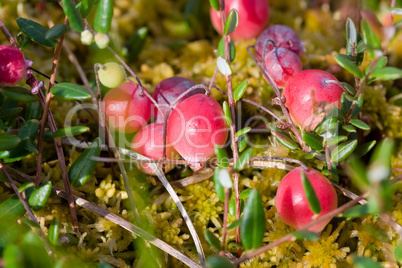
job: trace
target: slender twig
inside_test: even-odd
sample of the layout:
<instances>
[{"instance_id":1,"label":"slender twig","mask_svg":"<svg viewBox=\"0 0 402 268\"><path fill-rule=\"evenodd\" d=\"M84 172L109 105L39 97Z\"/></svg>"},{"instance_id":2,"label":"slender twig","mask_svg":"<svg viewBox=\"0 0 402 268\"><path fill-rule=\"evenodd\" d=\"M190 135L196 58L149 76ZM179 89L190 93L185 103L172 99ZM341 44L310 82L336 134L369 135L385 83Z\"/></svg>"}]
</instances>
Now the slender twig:
<instances>
[{"instance_id":1,"label":"slender twig","mask_svg":"<svg viewBox=\"0 0 402 268\"><path fill-rule=\"evenodd\" d=\"M331 219L341 213L345 210L355 205L368 196L367 192L348 202L334 210L316 219L311 221L298 231L306 231L313 226L317 224ZM281 238L258 249L254 251L247 253L240 258L236 262L235 260L235 265L239 265L239 264L255 257L285 242L292 241L296 239L291 232Z\"/></svg>"},{"instance_id":2,"label":"slender twig","mask_svg":"<svg viewBox=\"0 0 402 268\"><path fill-rule=\"evenodd\" d=\"M218 68L216 64L216 66L214 72L208 87L210 91L214 83L216 75L217 75Z\"/></svg>"},{"instance_id":3,"label":"slender twig","mask_svg":"<svg viewBox=\"0 0 402 268\"><path fill-rule=\"evenodd\" d=\"M247 103L251 104L262 110L266 112L279 121L281 124L286 125L288 125L274 113L267 108L253 101L248 99L242 98L241 101L243 101Z\"/></svg>"},{"instance_id":4,"label":"slender twig","mask_svg":"<svg viewBox=\"0 0 402 268\"><path fill-rule=\"evenodd\" d=\"M94 204L90 202L85 199L78 196L73 196L75 200L77 205L83 208L87 209L100 216L110 221L123 228L131 233L136 235L142 238L182 262L190 267L194 267L201 268L202 266L195 262L191 259L176 249L165 242L150 234L141 228L133 224L111 212ZM23 181L28 181L33 182L34 178L23 173L10 167L6 167L7 171L13 174L18 180ZM56 187L52 187L52 192L61 197L67 200L67 196L66 192Z\"/></svg>"},{"instance_id":5,"label":"slender twig","mask_svg":"<svg viewBox=\"0 0 402 268\"><path fill-rule=\"evenodd\" d=\"M324 148L325 153L325 157L327 165L328 172L329 171L333 170L332 169L332 162L330 156L329 146L325 145ZM325 144L325 140L324 138L324 142Z\"/></svg>"},{"instance_id":6,"label":"slender twig","mask_svg":"<svg viewBox=\"0 0 402 268\"><path fill-rule=\"evenodd\" d=\"M223 227L222 234L223 232L222 239L222 249L220 253L222 255L224 254L225 250L226 239L227 233L227 222L229 211L229 202L230 192L230 188L225 188L225 197L224 208L223 223Z\"/></svg>"},{"instance_id":7,"label":"slender twig","mask_svg":"<svg viewBox=\"0 0 402 268\"><path fill-rule=\"evenodd\" d=\"M18 48L18 44L17 43L11 34L6 27L3 21L3 20L0 19L0 27L3 33L10 43L11 45L17 48Z\"/></svg>"}]
</instances>

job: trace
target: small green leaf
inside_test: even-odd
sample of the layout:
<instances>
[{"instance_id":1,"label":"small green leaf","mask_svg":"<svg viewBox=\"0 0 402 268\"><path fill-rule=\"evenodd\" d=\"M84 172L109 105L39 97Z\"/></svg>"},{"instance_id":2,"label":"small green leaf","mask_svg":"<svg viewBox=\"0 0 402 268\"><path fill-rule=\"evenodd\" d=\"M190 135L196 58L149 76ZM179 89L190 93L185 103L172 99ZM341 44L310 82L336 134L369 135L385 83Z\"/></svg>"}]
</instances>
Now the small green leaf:
<instances>
[{"instance_id":1,"label":"small green leaf","mask_svg":"<svg viewBox=\"0 0 402 268\"><path fill-rule=\"evenodd\" d=\"M231 111L229 105L227 101L224 101L223 104L223 110L225 115L225 119L228 125L230 126L232 123Z\"/></svg>"},{"instance_id":2,"label":"small green leaf","mask_svg":"<svg viewBox=\"0 0 402 268\"><path fill-rule=\"evenodd\" d=\"M363 78L363 74L358 67L354 64L352 60L349 56L341 54L338 54L334 56L335 61L342 67L360 79Z\"/></svg>"},{"instance_id":3,"label":"small green leaf","mask_svg":"<svg viewBox=\"0 0 402 268\"><path fill-rule=\"evenodd\" d=\"M64 12L69 20L70 26L74 31L80 32L84 31L84 23L80 13L79 13L74 4L72 0L61 0Z\"/></svg>"},{"instance_id":4,"label":"small green leaf","mask_svg":"<svg viewBox=\"0 0 402 268\"><path fill-rule=\"evenodd\" d=\"M27 189L35 186L36 185L32 182L25 182L25 183L18 187L18 192L20 192L20 193L25 191Z\"/></svg>"},{"instance_id":5,"label":"small green leaf","mask_svg":"<svg viewBox=\"0 0 402 268\"><path fill-rule=\"evenodd\" d=\"M385 138L387 139L382 140L375 149L371 158L369 168L368 175L369 181L374 182L378 182L387 179L391 174L391 159L394 149L394 143L391 139Z\"/></svg>"},{"instance_id":6,"label":"small green leaf","mask_svg":"<svg viewBox=\"0 0 402 268\"><path fill-rule=\"evenodd\" d=\"M369 258L365 257L358 256L354 254L352 258L354 263L354 268L381 268L382 266L380 264L373 260Z\"/></svg>"},{"instance_id":7,"label":"small green leaf","mask_svg":"<svg viewBox=\"0 0 402 268\"><path fill-rule=\"evenodd\" d=\"M242 219L241 218L239 219L234 221L228 226L227 227L228 230L234 229L235 228L240 227Z\"/></svg>"},{"instance_id":8,"label":"small green leaf","mask_svg":"<svg viewBox=\"0 0 402 268\"><path fill-rule=\"evenodd\" d=\"M52 137L54 138L63 137L69 137L79 135L86 132L90 131L90 128L86 126L74 126L72 127L71 127L60 129L53 133Z\"/></svg>"},{"instance_id":9,"label":"small green leaf","mask_svg":"<svg viewBox=\"0 0 402 268\"><path fill-rule=\"evenodd\" d=\"M242 81L235 89L233 93L233 99L237 101L241 99L245 92L247 88L248 84L248 82L246 81Z\"/></svg>"},{"instance_id":10,"label":"small green leaf","mask_svg":"<svg viewBox=\"0 0 402 268\"><path fill-rule=\"evenodd\" d=\"M325 143L325 145L330 146L332 146L344 141L346 141L348 137L346 136L338 135L340 136L335 136L331 138L326 140Z\"/></svg>"},{"instance_id":11,"label":"small green leaf","mask_svg":"<svg viewBox=\"0 0 402 268\"><path fill-rule=\"evenodd\" d=\"M354 100L354 98L344 92L341 97L341 107L342 111L346 114L348 113L351 107Z\"/></svg>"},{"instance_id":12,"label":"small green leaf","mask_svg":"<svg viewBox=\"0 0 402 268\"><path fill-rule=\"evenodd\" d=\"M28 89L21 87L3 87L2 89L1 87L1 92L8 98L14 100L22 102L32 102L37 101L39 100L37 96L38 95L33 95Z\"/></svg>"},{"instance_id":13,"label":"small green leaf","mask_svg":"<svg viewBox=\"0 0 402 268\"><path fill-rule=\"evenodd\" d=\"M86 148L82 154L77 158L71 166L68 173L71 184L75 187L79 187L85 184L88 180L92 174L94 170L97 163L96 161L92 160L92 157L98 157L100 154L101 146L101 142L100 138L96 138L87 149Z\"/></svg>"},{"instance_id":14,"label":"small green leaf","mask_svg":"<svg viewBox=\"0 0 402 268\"><path fill-rule=\"evenodd\" d=\"M220 10L220 5L219 0L209 0L210 4L215 10L219 12Z\"/></svg>"},{"instance_id":15,"label":"small green leaf","mask_svg":"<svg viewBox=\"0 0 402 268\"><path fill-rule=\"evenodd\" d=\"M345 82L341 82L343 88L347 90L346 91L351 95L354 96L356 93L356 89L352 86L349 84Z\"/></svg>"},{"instance_id":16,"label":"small green leaf","mask_svg":"<svg viewBox=\"0 0 402 268\"><path fill-rule=\"evenodd\" d=\"M21 141L27 140L31 140L33 141L36 137L38 132L39 126L39 121L34 119L32 120L26 121L17 134L19 138L20 136Z\"/></svg>"},{"instance_id":17,"label":"small green leaf","mask_svg":"<svg viewBox=\"0 0 402 268\"><path fill-rule=\"evenodd\" d=\"M376 143L376 141L374 140L370 142L368 142L358 146L354 152L354 156L359 159L360 158L365 155L373 148Z\"/></svg>"},{"instance_id":18,"label":"small green leaf","mask_svg":"<svg viewBox=\"0 0 402 268\"><path fill-rule=\"evenodd\" d=\"M218 44L218 56L220 56L224 58L226 58L225 53L225 47L224 38L223 36ZM236 51L234 43L231 39L229 43L229 48L230 62L234 61L235 57L236 57Z\"/></svg>"},{"instance_id":19,"label":"small green leaf","mask_svg":"<svg viewBox=\"0 0 402 268\"><path fill-rule=\"evenodd\" d=\"M265 214L260 194L256 189L251 190L244 208L242 220L240 228L240 233L241 239L243 246L247 249L255 249L260 246L264 236L265 228Z\"/></svg>"},{"instance_id":20,"label":"small green leaf","mask_svg":"<svg viewBox=\"0 0 402 268\"><path fill-rule=\"evenodd\" d=\"M11 268L17 268L24 267L26 266L24 262L24 255L23 253L17 244L8 244L4 249L3 253L2 251L4 267Z\"/></svg>"},{"instance_id":21,"label":"small green leaf","mask_svg":"<svg viewBox=\"0 0 402 268\"><path fill-rule=\"evenodd\" d=\"M370 184L368 179L365 165L357 158L356 157L352 157L348 164L347 169L348 174L352 181L354 185L356 185L360 189L364 191L365 190L366 190L369 185Z\"/></svg>"},{"instance_id":22,"label":"small green leaf","mask_svg":"<svg viewBox=\"0 0 402 268\"><path fill-rule=\"evenodd\" d=\"M225 189L222 185L219 179L220 172L220 168L215 168L214 173L214 178L213 176L214 182L215 191L219 199L223 202L225 202Z\"/></svg>"},{"instance_id":23,"label":"small green leaf","mask_svg":"<svg viewBox=\"0 0 402 268\"><path fill-rule=\"evenodd\" d=\"M24 50L30 47L33 42L31 38L25 33L21 30L17 33L17 35L16 39L18 43L18 47L22 50Z\"/></svg>"},{"instance_id":24,"label":"small green leaf","mask_svg":"<svg viewBox=\"0 0 402 268\"><path fill-rule=\"evenodd\" d=\"M370 127L364 122L358 119L351 119L350 122L351 124L360 129L365 130L370 130Z\"/></svg>"},{"instance_id":25,"label":"small green leaf","mask_svg":"<svg viewBox=\"0 0 402 268\"><path fill-rule=\"evenodd\" d=\"M364 42L369 48L374 49L380 49L381 47L381 43L380 39L376 34L371 27L369 22L367 20L363 19L361 21L361 29L363 37Z\"/></svg>"},{"instance_id":26,"label":"small green leaf","mask_svg":"<svg viewBox=\"0 0 402 268\"><path fill-rule=\"evenodd\" d=\"M296 142L295 142L288 136L284 134L279 133L275 131L271 130L271 132L277 139L281 144L288 148L292 150L295 150L299 148Z\"/></svg>"},{"instance_id":27,"label":"small green leaf","mask_svg":"<svg viewBox=\"0 0 402 268\"><path fill-rule=\"evenodd\" d=\"M41 228L39 224L29 219L22 217L21 220L21 222L25 224L27 226L31 228L38 229L40 229Z\"/></svg>"},{"instance_id":28,"label":"small green leaf","mask_svg":"<svg viewBox=\"0 0 402 268\"><path fill-rule=\"evenodd\" d=\"M347 209L342 213L343 217L350 218L355 218L370 214L370 212L368 204L363 204L365 205L358 205L351 207Z\"/></svg>"},{"instance_id":29,"label":"small green leaf","mask_svg":"<svg viewBox=\"0 0 402 268\"><path fill-rule=\"evenodd\" d=\"M34 41L45 46L49 47L53 47L56 43L55 41L49 40L45 37L47 30L46 28L41 25L40 24L28 19L22 18L17 18L17 23L21 30L27 35Z\"/></svg>"},{"instance_id":30,"label":"small green leaf","mask_svg":"<svg viewBox=\"0 0 402 268\"><path fill-rule=\"evenodd\" d=\"M235 137L239 137L239 136L247 134L251 129L251 127L246 127L240 130L235 133Z\"/></svg>"},{"instance_id":31,"label":"small green leaf","mask_svg":"<svg viewBox=\"0 0 402 268\"><path fill-rule=\"evenodd\" d=\"M94 27L95 31L101 33L106 34L109 30L111 25L113 14L113 0L100 0L96 11L94 22Z\"/></svg>"},{"instance_id":32,"label":"small green leaf","mask_svg":"<svg viewBox=\"0 0 402 268\"><path fill-rule=\"evenodd\" d=\"M291 234L296 238L296 239L301 240L316 241L319 239L320 235L318 233L309 231L296 231Z\"/></svg>"},{"instance_id":33,"label":"small green leaf","mask_svg":"<svg viewBox=\"0 0 402 268\"><path fill-rule=\"evenodd\" d=\"M128 59L129 61L133 61L137 59L145 44L145 42L149 32L147 27L143 27L139 29L130 37L130 38L125 46L128 51Z\"/></svg>"},{"instance_id":34,"label":"small green leaf","mask_svg":"<svg viewBox=\"0 0 402 268\"><path fill-rule=\"evenodd\" d=\"M370 69L372 73L373 72L377 70L382 69L386 66L387 62L387 58L386 56L382 56L378 58L375 65L372 70L371 69L372 67L373 62L372 62L366 67L364 71L364 75L367 75L369 73Z\"/></svg>"},{"instance_id":35,"label":"small green leaf","mask_svg":"<svg viewBox=\"0 0 402 268\"><path fill-rule=\"evenodd\" d=\"M352 140L343 143L337 146L331 153L331 160L334 162L339 162L345 159L353 152L357 145L357 140Z\"/></svg>"},{"instance_id":36,"label":"small green leaf","mask_svg":"<svg viewBox=\"0 0 402 268\"><path fill-rule=\"evenodd\" d=\"M384 67L386 68L377 69L372 72L370 76L372 78L376 79L380 79L384 81L387 80L396 80L402 78L402 69L401 69L394 67Z\"/></svg>"},{"instance_id":37,"label":"small green leaf","mask_svg":"<svg viewBox=\"0 0 402 268\"><path fill-rule=\"evenodd\" d=\"M66 82L56 84L53 88L52 86L51 90L50 90L53 95L69 100L84 100L90 98L91 95L83 88L80 86L72 83Z\"/></svg>"},{"instance_id":38,"label":"small green leaf","mask_svg":"<svg viewBox=\"0 0 402 268\"><path fill-rule=\"evenodd\" d=\"M220 183L224 188L232 188L233 184L230 174L227 169L220 169L218 175Z\"/></svg>"},{"instance_id":39,"label":"small green leaf","mask_svg":"<svg viewBox=\"0 0 402 268\"><path fill-rule=\"evenodd\" d=\"M92 10L94 6L97 1L98 0L83 0L78 3L77 2L76 8L79 12L81 14L82 18L86 18L90 13Z\"/></svg>"},{"instance_id":40,"label":"small green leaf","mask_svg":"<svg viewBox=\"0 0 402 268\"><path fill-rule=\"evenodd\" d=\"M6 133L0 133L0 151L10 150L14 148L19 144L20 144L21 140L18 136Z\"/></svg>"},{"instance_id":41,"label":"small green leaf","mask_svg":"<svg viewBox=\"0 0 402 268\"><path fill-rule=\"evenodd\" d=\"M46 32L45 37L50 40L59 38L60 37L66 32L67 32L68 28L66 25L62 24L55 24L53 27Z\"/></svg>"},{"instance_id":42,"label":"small green leaf","mask_svg":"<svg viewBox=\"0 0 402 268\"><path fill-rule=\"evenodd\" d=\"M307 176L306 176L304 171L302 171L302 183L305 194L310 208L312 212L316 214L320 214L321 212L321 205L319 200L314 189Z\"/></svg>"},{"instance_id":43,"label":"small green leaf","mask_svg":"<svg viewBox=\"0 0 402 268\"><path fill-rule=\"evenodd\" d=\"M220 251L222 247L221 242L218 237L216 237L214 233L213 233L207 229L206 228L204 235L207 241L215 250Z\"/></svg>"},{"instance_id":44,"label":"small green leaf","mask_svg":"<svg viewBox=\"0 0 402 268\"><path fill-rule=\"evenodd\" d=\"M235 216L236 214L236 201L235 196L232 196L229 202L229 213L231 216ZM243 199L240 199L240 214L243 211L244 207L244 203Z\"/></svg>"},{"instance_id":45,"label":"small green leaf","mask_svg":"<svg viewBox=\"0 0 402 268\"><path fill-rule=\"evenodd\" d=\"M38 119L42 114L42 108L39 102L28 102L25 111L25 120L27 120Z\"/></svg>"},{"instance_id":46,"label":"small green leaf","mask_svg":"<svg viewBox=\"0 0 402 268\"><path fill-rule=\"evenodd\" d=\"M342 128L348 132L350 133L354 133L356 132L356 128L354 126L350 125L343 125Z\"/></svg>"},{"instance_id":47,"label":"small green leaf","mask_svg":"<svg viewBox=\"0 0 402 268\"><path fill-rule=\"evenodd\" d=\"M238 150L239 152L243 152L245 148L246 148L248 144L248 140L247 136L243 135L241 135L240 137L239 135L238 142Z\"/></svg>"},{"instance_id":48,"label":"small green leaf","mask_svg":"<svg viewBox=\"0 0 402 268\"><path fill-rule=\"evenodd\" d=\"M206 268L234 268L236 267L230 260L225 257L218 255L214 255L209 257L208 257L205 262Z\"/></svg>"},{"instance_id":49,"label":"small green leaf","mask_svg":"<svg viewBox=\"0 0 402 268\"><path fill-rule=\"evenodd\" d=\"M15 218L24 214L25 213L25 209L23 205L19 199L17 195L14 195L4 201L0 204L0 218L3 219Z\"/></svg>"},{"instance_id":50,"label":"small green leaf","mask_svg":"<svg viewBox=\"0 0 402 268\"><path fill-rule=\"evenodd\" d=\"M242 170L246 164L247 164L253 152L253 149L251 148L249 148L243 152L240 156L239 158L234 165L234 169L237 170Z\"/></svg>"},{"instance_id":51,"label":"small green leaf","mask_svg":"<svg viewBox=\"0 0 402 268\"><path fill-rule=\"evenodd\" d=\"M359 113L361 109L363 106L363 96L364 95L360 94L356 102L355 106L351 114L351 118L355 118Z\"/></svg>"},{"instance_id":52,"label":"small green leaf","mask_svg":"<svg viewBox=\"0 0 402 268\"><path fill-rule=\"evenodd\" d=\"M320 151L323 149L323 138L316 135L312 133L305 131L302 136L303 139L306 143L309 146L313 149L315 150Z\"/></svg>"},{"instance_id":53,"label":"small green leaf","mask_svg":"<svg viewBox=\"0 0 402 268\"><path fill-rule=\"evenodd\" d=\"M52 183L49 181L35 189L32 193L28 200L29 205L31 206L34 211L38 211L44 207L50 195L52 187Z\"/></svg>"},{"instance_id":54,"label":"small green leaf","mask_svg":"<svg viewBox=\"0 0 402 268\"><path fill-rule=\"evenodd\" d=\"M29 267L53 267L53 263L44 246L44 244L38 235L32 232L26 232L22 238L19 242L21 249L24 254L24 259L25 263L29 263Z\"/></svg>"},{"instance_id":55,"label":"small green leaf","mask_svg":"<svg viewBox=\"0 0 402 268\"><path fill-rule=\"evenodd\" d=\"M226 76L230 76L232 73L231 67L230 66L226 60L222 57L220 55L217 59L217 65L218 69L221 73L223 75L226 77Z\"/></svg>"},{"instance_id":56,"label":"small green leaf","mask_svg":"<svg viewBox=\"0 0 402 268\"><path fill-rule=\"evenodd\" d=\"M219 146L220 145L215 145L215 153L219 162L219 166L224 168L228 168L229 166L229 157L225 149Z\"/></svg>"},{"instance_id":57,"label":"small green leaf","mask_svg":"<svg viewBox=\"0 0 402 268\"><path fill-rule=\"evenodd\" d=\"M247 199L252 189L253 188L248 188L244 190L239 194L239 198L243 199Z\"/></svg>"},{"instance_id":58,"label":"small green leaf","mask_svg":"<svg viewBox=\"0 0 402 268\"><path fill-rule=\"evenodd\" d=\"M236 9L232 9L229 13L226 20L224 27L223 33L224 35L228 35L234 32L236 29L238 25L239 21L239 17L238 12Z\"/></svg>"},{"instance_id":59,"label":"small green leaf","mask_svg":"<svg viewBox=\"0 0 402 268\"><path fill-rule=\"evenodd\" d=\"M402 262L402 242L399 242L396 247L394 251L395 258L396 258L398 262Z\"/></svg>"},{"instance_id":60,"label":"small green leaf","mask_svg":"<svg viewBox=\"0 0 402 268\"><path fill-rule=\"evenodd\" d=\"M356 49L357 45L357 31L354 22L349 18L348 17L346 24L346 36L347 42L346 47L347 51L347 55L352 55L353 50Z\"/></svg>"}]
</instances>

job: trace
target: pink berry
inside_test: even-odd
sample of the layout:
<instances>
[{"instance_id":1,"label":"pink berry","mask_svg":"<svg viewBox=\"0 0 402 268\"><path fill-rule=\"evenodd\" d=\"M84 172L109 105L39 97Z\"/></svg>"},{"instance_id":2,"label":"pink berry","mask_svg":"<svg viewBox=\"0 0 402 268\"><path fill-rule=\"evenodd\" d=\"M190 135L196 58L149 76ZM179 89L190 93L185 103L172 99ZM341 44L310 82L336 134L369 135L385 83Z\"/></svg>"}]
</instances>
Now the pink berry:
<instances>
[{"instance_id":1,"label":"pink berry","mask_svg":"<svg viewBox=\"0 0 402 268\"><path fill-rule=\"evenodd\" d=\"M154 107L155 123L164 123L164 117L168 111L170 105L183 93L190 88L196 85L195 83L188 79L176 76L162 80L158 85L157 85L153 94L153 97L158 104L164 115L161 114L156 107ZM202 88L193 90L184 96L179 102L180 102L189 97L196 94L203 94Z\"/></svg>"},{"instance_id":2,"label":"pink berry","mask_svg":"<svg viewBox=\"0 0 402 268\"><path fill-rule=\"evenodd\" d=\"M227 16L231 9L237 9L239 16L239 23L235 31L230 35L233 40L248 39L255 37L263 30L268 22L269 18L269 13L270 9L267 0L225 0L225 11ZM221 34L223 33L221 18L221 12L216 10L211 7L210 11L210 15L212 23L217 32Z\"/></svg>"},{"instance_id":3,"label":"pink berry","mask_svg":"<svg viewBox=\"0 0 402 268\"><path fill-rule=\"evenodd\" d=\"M131 149L136 152L151 159L158 160L163 159L163 130L164 124L159 124L153 123L147 125L138 132L134 137L131 145ZM167 140L166 153L166 157L171 160L178 159L179 155L169 142ZM151 175L155 175L152 169L148 164L144 163L138 165L142 171L146 173ZM171 170L175 165L166 165L166 171ZM162 163L158 165L162 167Z\"/></svg>"},{"instance_id":4,"label":"pink berry","mask_svg":"<svg viewBox=\"0 0 402 268\"><path fill-rule=\"evenodd\" d=\"M257 58L261 60L263 54L264 44L267 40L271 40L275 43L276 47L289 49L295 53L299 56L303 53L303 45L299 37L295 31L291 28L287 26L283 25L272 25L264 30L259 36L256 42L255 50L257 55ZM266 53L272 50L275 46L270 42L267 43Z\"/></svg>"},{"instance_id":5,"label":"pink berry","mask_svg":"<svg viewBox=\"0 0 402 268\"><path fill-rule=\"evenodd\" d=\"M321 213L317 216L320 217L337 208L337 195L335 189L326 177L316 170L310 168L304 171L302 167L297 167L288 173L282 180L279 185L276 195L276 207L279 215L284 222L295 229L300 229L312 220L314 214L310 209L302 183L302 176L301 172L303 171L312 185L315 191L321 206ZM325 226L329 223L331 219L320 223L319 223L309 228L310 231L319 232L323 230Z\"/></svg>"},{"instance_id":6,"label":"pink berry","mask_svg":"<svg viewBox=\"0 0 402 268\"><path fill-rule=\"evenodd\" d=\"M305 70L298 73L289 80L285 87L283 94L286 99L286 105L289 110L291 116L294 121L305 130L310 131L314 129L323 118L328 110L328 104L331 104L340 107L340 102L343 89L335 83L338 81L334 76L324 71L318 70Z\"/></svg>"},{"instance_id":7,"label":"pink berry","mask_svg":"<svg viewBox=\"0 0 402 268\"><path fill-rule=\"evenodd\" d=\"M280 48L275 48L268 53L265 58L266 67L269 73L273 78L279 87L284 87L289 79L302 70L302 64L298 56L294 53L288 49L279 47Z\"/></svg>"},{"instance_id":8,"label":"pink berry","mask_svg":"<svg viewBox=\"0 0 402 268\"><path fill-rule=\"evenodd\" d=\"M141 94L140 88L134 83L127 82L121 84L117 87L109 90L104 98L106 119L110 127L120 132L130 133L135 132L142 128L149 121L151 114L151 108L152 102L145 94Z\"/></svg>"},{"instance_id":9,"label":"pink berry","mask_svg":"<svg viewBox=\"0 0 402 268\"><path fill-rule=\"evenodd\" d=\"M4 45L0 45L0 87L10 87L14 86L19 83L22 79L26 78L27 73L25 61L22 51L15 47L11 46Z\"/></svg>"},{"instance_id":10,"label":"pink berry","mask_svg":"<svg viewBox=\"0 0 402 268\"><path fill-rule=\"evenodd\" d=\"M172 145L180 154L184 159L190 163L195 163L202 162L214 155L214 145L224 145L228 136L228 127L225 119L223 110L219 103L211 97L202 94L198 94L190 97L179 103L172 111L168 119L167 132L167 136Z\"/></svg>"}]
</instances>

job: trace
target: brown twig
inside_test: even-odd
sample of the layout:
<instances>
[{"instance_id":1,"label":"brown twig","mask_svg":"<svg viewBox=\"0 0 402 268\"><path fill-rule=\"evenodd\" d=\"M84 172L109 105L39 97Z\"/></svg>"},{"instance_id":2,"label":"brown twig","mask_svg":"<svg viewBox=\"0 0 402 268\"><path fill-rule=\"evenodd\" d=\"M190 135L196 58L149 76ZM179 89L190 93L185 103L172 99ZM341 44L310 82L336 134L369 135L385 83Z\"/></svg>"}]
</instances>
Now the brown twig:
<instances>
[{"instance_id":1,"label":"brown twig","mask_svg":"<svg viewBox=\"0 0 402 268\"><path fill-rule=\"evenodd\" d=\"M6 27L3 21L3 20L0 19L0 27L3 33L10 43L11 45L17 48L18 48L18 45L15 40L12 36L11 34Z\"/></svg>"},{"instance_id":2,"label":"brown twig","mask_svg":"<svg viewBox=\"0 0 402 268\"><path fill-rule=\"evenodd\" d=\"M287 125L284 121L277 116L277 115L267 108L253 101L248 99L242 98L241 101L243 101L247 103L251 104L262 110L266 112L279 121L281 124L286 125Z\"/></svg>"},{"instance_id":3,"label":"brown twig","mask_svg":"<svg viewBox=\"0 0 402 268\"><path fill-rule=\"evenodd\" d=\"M224 254L225 250L226 239L227 233L227 222L229 211L229 202L230 192L230 188L225 188L225 197L224 208L223 223L223 227L222 234L223 232L222 239L222 249L220 253L222 255Z\"/></svg>"}]
</instances>

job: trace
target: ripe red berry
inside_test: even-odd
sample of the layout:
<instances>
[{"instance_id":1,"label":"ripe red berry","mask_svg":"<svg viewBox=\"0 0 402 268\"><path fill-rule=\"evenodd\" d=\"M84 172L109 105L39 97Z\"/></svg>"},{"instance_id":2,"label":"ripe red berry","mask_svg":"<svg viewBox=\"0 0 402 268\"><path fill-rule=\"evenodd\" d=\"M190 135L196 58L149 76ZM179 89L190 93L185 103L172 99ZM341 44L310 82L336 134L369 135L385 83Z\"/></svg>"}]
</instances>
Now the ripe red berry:
<instances>
[{"instance_id":1,"label":"ripe red berry","mask_svg":"<svg viewBox=\"0 0 402 268\"><path fill-rule=\"evenodd\" d=\"M286 105L294 122L309 132L314 129L323 118L327 111L321 112L322 109L325 105L330 104L340 107L340 102L343 89L336 83L337 79L327 72L319 70L305 70L298 73L289 80L283 92L286 99Z\"/></svg>"},{"instance_id":2,"label":"ripe red berry","mask_svg":"<svg viewBox=\"0 0 402 268\"><path fill-rule=\"evenodd\" d=\"M279 185L276 196L276 207L279 215L284 222L295 229L299 229L301 228L311 221L314 214L310 209L302 183L302 176L301 172L303 171L312 185L315 191L321 206L321 213L317 215L320 217L337 208L337 197L335 189L326 177L316 170L310 168L304 171L302 167L297 167L288 173L282 180ZM331 219L329 220L319 223L309 228L310 231L321 232Z\"/></svg>"},{"instance_id":3,"label":"ripe red berry","mask_svg":"<svg viewBox=\"0 0 402 268\"><path fill-rule=\"evenodd\" d=\"M294 53L288 49L279 47L280 48L275 48L268 53L265 58L265 62L267 70L274 80L279 87L284 87L290 78L294 76L294 75L302 70L302 64L298 56Z\"/></svg>"},{"instance_id":4,"label":"ripe red berry","mask_svg":"<svg viewBox=\"0 0 402 268\"><path fill-rule=\"evenodd\" d=\"M159 124L153 123L147 125L138 132L134 137L131 145L131 149L136 152L149 158L156 160L161 160L163 157L163 130L164 124ZM166 150L166 158L172 160L180 158L177 152L172 146L169 141L167 141ZM146 173L151 175L155 175L151 168L148 164L144 163L138 165L142 171ZM166 172L172 169L175 165L166 165ZM158 164L161 166L163 164Z\"/></svg>"},{"instance_id":5,"label":"ripe red berry","mask_svg":"<svg viewBox=\"0 0 402 268\"><path fill-rule=\"evenodd\" d=\"M270 9L267 0L225 0L225 11L227 16L231 9L237 9L239 16L239 23L235 31L230 35L233 40L245 39L249 39L257 36L265 27L268 22L269 18L269 13ZM211 20L213 25L217 32L221 34L223 33L221 18L221 12L217 11L211 7L210 14Z\"/></svg>"},{"instance_id":6,"label":"ripe red berry","mask_svg":"<svg viewBox=\"0 0 402 268\"><path fill-rule=\"evenodd\" d=\"M219 103L211 97L202 94L198 94L192 96L181 102L172 111L168 118L167 133L167 137L173 146L185 160L191 163L195 163L202 162L214 155L214 145L224 145L228 136L228 127L225 119L223 110Z\"/></svg>"},{"instance_id":7,"label":"ripe red berry","mask_svg":"<svg viewBox=\"0 0 402 268\"><path fill-rule=\"evenodd\" d=\"M19 83L22 79L26 78L27 73L25 60L22 51L15 47L11 46L4 45L0 45L0 87L10 87L14 86Z\"/></svg>"},{"instance_id":8,"label":"ripe red berry","mask_svg":"<svg viewBox=\"0 0 402 268\"><path fill-rule=\"evenodd\" d=\"M196 85L195 83L188 79L176 76L162 80L162 81L157 85L153 94L153 97L158 104L164 115L162 115L155 106L153 111L154 113L156 123L164 123L164 117L168 110L170 105L183 93L190 88ZM180 101L180 102L189 97L196 94L203 94L202 88L193 90L184 96Z\"/></svg>"},{"instance_id":9,"label":"ripe red berry","mask_svg":"<svg viewBox=\"0 0 402 268\"><path fill-rule=\"evenodd\" d=\"M120 132L130 133L135 132L142 128L149 121L151 114L151 108L152 102L145 94L141 94L140 88L134 83L127 82L121 84L117 87L109 90L104 98L106 119L110 127Z\"/></svg>"},{"instance_id":10,"label":"ripe red berry","mask_svg":"<svg viewBox=\"0 0 402 268\"><path fill-rule=\"evenodd\" d=\"M291 28L287 26L283 25L272 25L264 30L259 36L256 42L255 50L257 55L257 58L261 60L262 58L264 46L266 40L271 40L275 43L276 47L289 49L295 53L299 56L303 53L303 45L299 37L295 31ZM272 50L275 46L270 42L267 43L266 53Z\"/></svg>"}]
</instances>

